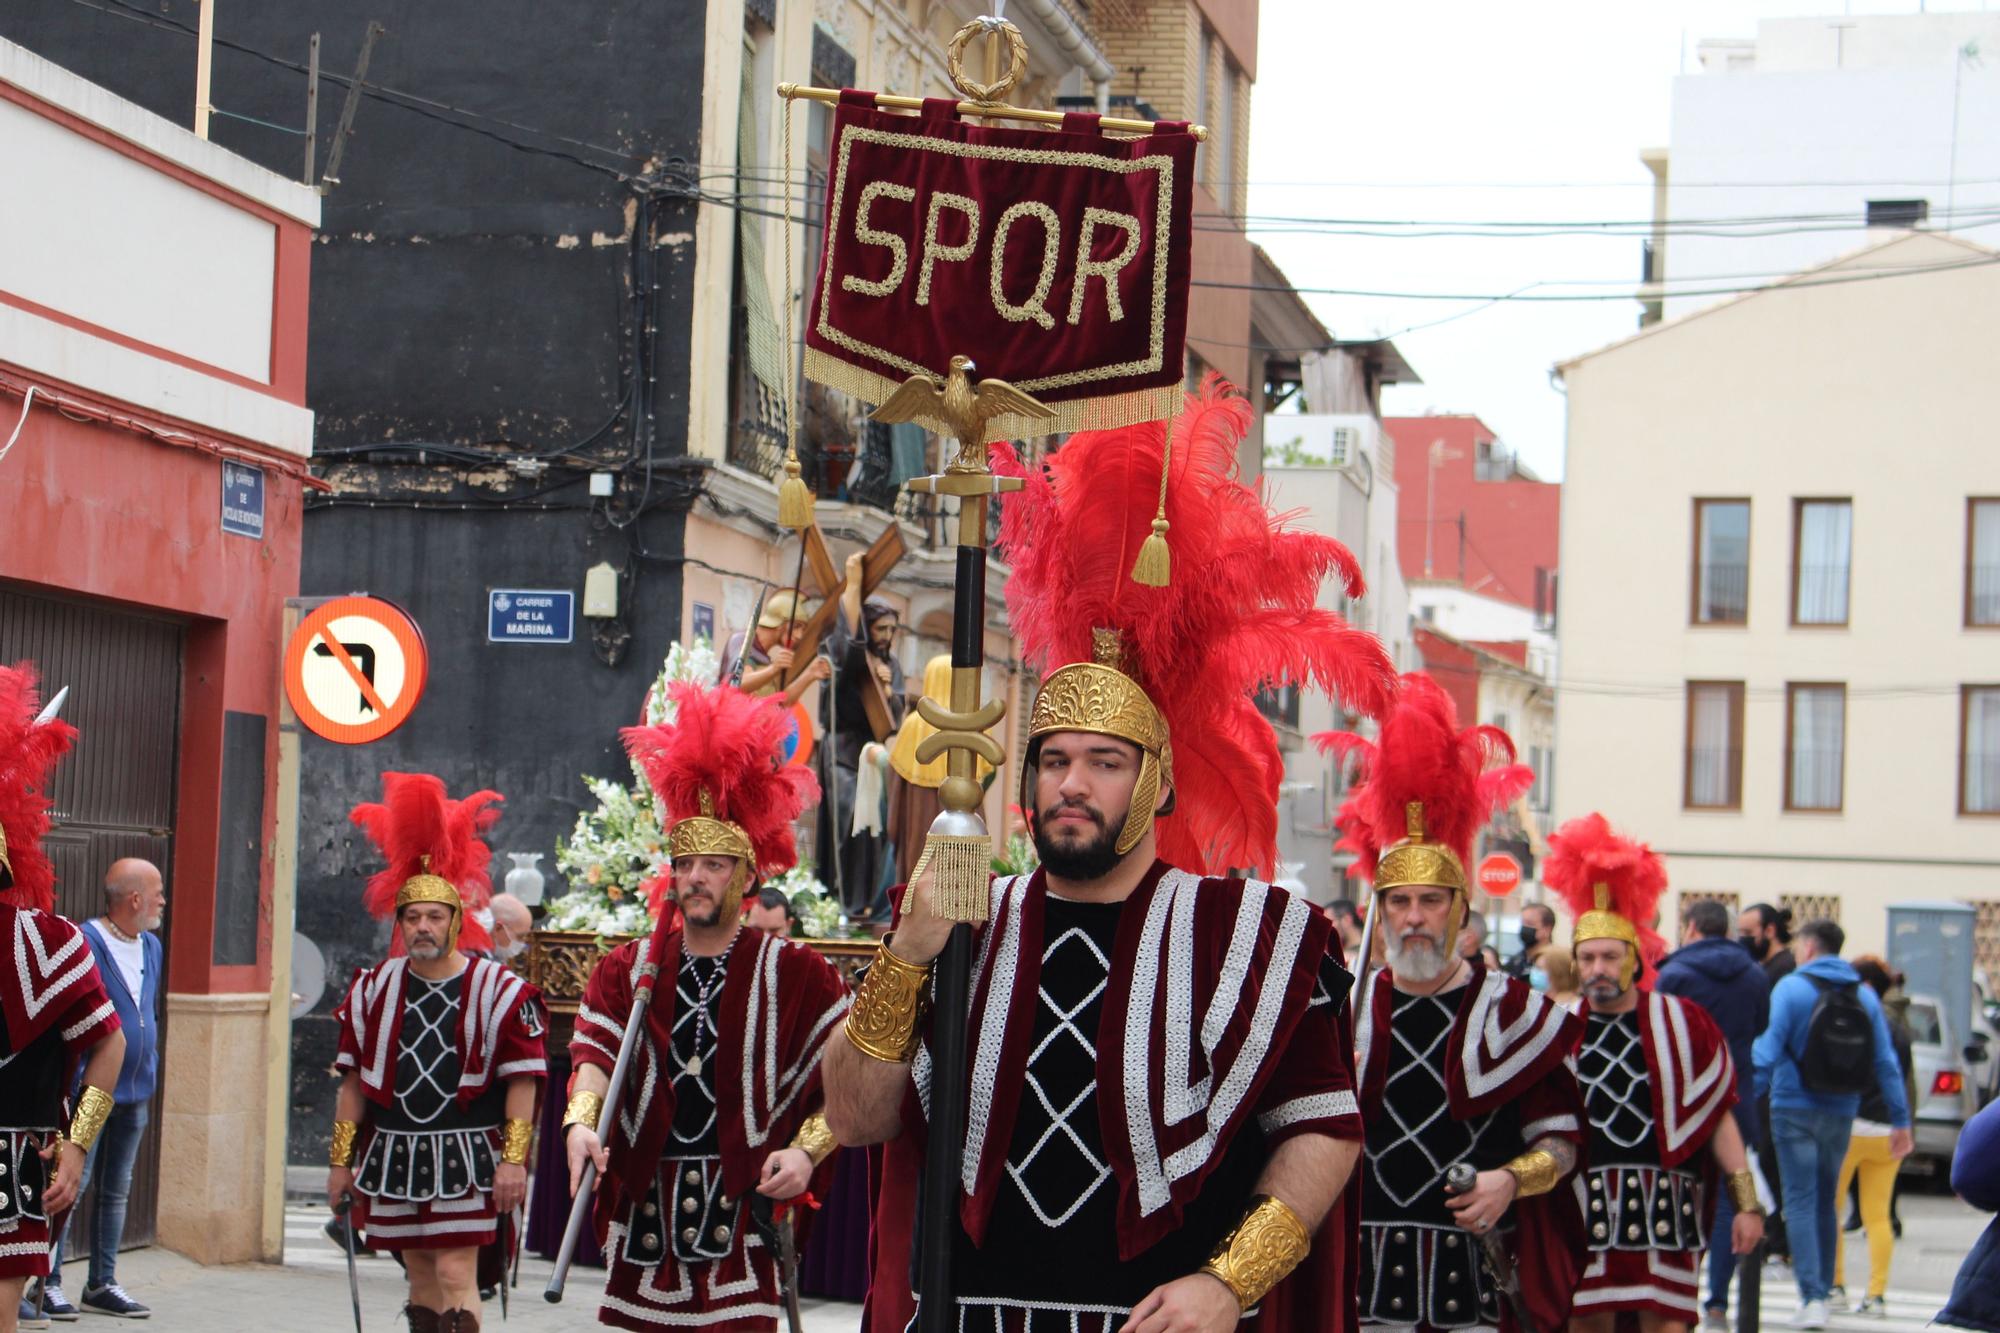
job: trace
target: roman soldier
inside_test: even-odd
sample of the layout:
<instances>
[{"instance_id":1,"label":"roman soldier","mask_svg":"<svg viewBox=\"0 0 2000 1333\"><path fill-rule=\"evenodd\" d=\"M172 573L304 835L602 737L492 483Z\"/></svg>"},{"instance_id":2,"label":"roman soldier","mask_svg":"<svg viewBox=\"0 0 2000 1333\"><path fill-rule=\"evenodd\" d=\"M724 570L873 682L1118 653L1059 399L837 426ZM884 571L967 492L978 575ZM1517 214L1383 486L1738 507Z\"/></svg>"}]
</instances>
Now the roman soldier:
<instances>
[{"instance_id":1,"label":"roman soldier","mask_svg":"<svg viewBox=\"0 0 2000 1333\"><path fill-rule=\"evenodd\" d=\"M1026 479L1001 519L1010 619L1029 660L1048 669L1028 721L1020 796L1041 861L1034 873L995 879L975 950L969 1025L969 1109L957 1210L915 1225L916 1190L933 1098L928 1007L930 971L952 928L931 906L932 880L921 868L828 1056L829 1114L843 1141L885 1142L867 1328L886 1333L914 1324L913 1239L921 1228L950 1228L956 1328L1027 1333L1234 1329L1247 1317L1270 1329L1302 1328L1283 1282L1310 1255L1311 1280L1345 1290L1354 1233L1343 1195L1361 1140L1343 1012L1349 985L1327 917L1302 898L1228 869L1274 863L1280 753L1252 694L1263 683L1312 682L1364 712L1381 708L1395 677L1381 645L1315 603L1322 578L1333 572L1358 597L1359 568L1332 538L1286 528L1233 472L1250 407L1212 382L1175 422L1076 434L1032 473L998 443L994 469ZM1142 542L1169 524L1191 559L1162 587L1130 577ZM1158 513L1170 439L1173 486Z\"/></svg>"},{"instance_id":2,"label":"roman soldier","mask_svg":"<svg viewBox=\"0 0 2000 1333\"><path fill-rule=\"evenodd\" d=\"M86 1155L110 1113L125 1046L121 1026L84 938L73 924L53 914L54 870L39 844L51 825L45 784L52 766L75 739L75 729L40 712L33 669L25 664L0 669L0 935L6 955L0 962L0 1210L0 1330L14 1329L26 1280L48 1275L51 1226L75 1201ZM65 1114L65 1095L82 1064L82 1089L71 1112Z\"/></svg>"},{"instance_id":3,"label":"roman soldier","mask_svg":"<svg viewBox=\"0 0 2000 1333\"><path fill-rule=\"evenodd\" d=\"M773 699L676 682L673 721L623 733L664 810L679 917L642 940L627 942L600 959L586 986L570 1048L575 1068L565 1122L573 1194L587 1158L598 1165L594 1220L609 1270L598 1321L634 1330L690 1326L753 1333L775 1330L783 1296L778 1258L759 1213L804 1194L837 1146L819 1112L819 1056L850 1002L837 972L816 950L743 926L741 903L753 882L797 863L792 823L819 795L810 771L781 759L788 723ZM615 1126L598 1124L639 980L646 975L661 979L641 1027Z\"/></svg>"},{"instance_id":4,"label":"roman soldier","mask_svg":"<svg viewBox=\"0 0 2000 1333\"><path fill-rule=\"evenodd\" d=\"M466 1333L479 1329L478 1249L503 1237L512 1243L511 1217L525 1199L526 1169L540 1084L546 1077L546 1010L538 990L505 965L467 952L491 947L476 914L491 899L490 850L480 835L498 818L498 794L487 790L453 801L440 778L424 774L385 772L382 802L358 805L351 814L388 862L365 886L362 902L372 917L394 920L388 960L359 971L338 1009L340 1086L330 1147L329 1200L337 1212L351 1201L354 1223L369 1248L398 1254L410 1279L406 1311L412 1333Z\"/></svg>"},{"instance_id":5,"label":"roman soldier","mask_svg":"<svg viewBox=\"0 0 2000 1333\"><path fill-rule=\"evenodd\" d=\"M1356 872L1373 881L1376 920L1388 965L1366 988L1354 1044L1367 1137L1359 1287L1361 1325L1424 1330L1554 1328L1565 1321L1582 1243L1581 1210L1559 1183L1577 1167L1583 1136L1580 1095L1568 1061L1582 1023L1520 981L1458 955L1455 946L1467 907L1467 873L1474 837L1493 812L1528 788L1532 780L1504 733L1490 726L1460 730L1451 698L1428 676L1410 675L1373 742L1349 733L1323 733L1314 740L1337 755L1359 754L1361 784L1340 811L1341 847L1356 854ZM1472 1168L1471 1184L1449 1180L1460 1165Z\"/></svg>"},{"instance_id":6,"label":"roman soldier","mask_svg":"<svg viewBox=\"0 0 2000 1333\"><path fill-rule=\"evenodd\" d=\"M1701 1006L1636 984L1645 965L1658 963L1665 946L1650 926L1667 882L1663 862L1649 847L1615 834L1601 813L1572 820L1552 835L1542 877L1575 916L1574 945L1583 993L1585 1025L1575 1059L1589 1119L1588 1167L1574 1187L1587 1206L1589 1261L1573 1304L1572 1333L1612 1333L1618 1312L1634 1311L1644 1333L1685 1333L1700 1317L1699 1265L1710 1212L1707 1194L1719 1167L1737 1210L1730 1237L1734 1253L1748 1253L1762 1237L1762 1214L1738 1125L1729 1111L1737 1096L1732 1057L1718 1028Z\"/></svg>"}]
</instances>

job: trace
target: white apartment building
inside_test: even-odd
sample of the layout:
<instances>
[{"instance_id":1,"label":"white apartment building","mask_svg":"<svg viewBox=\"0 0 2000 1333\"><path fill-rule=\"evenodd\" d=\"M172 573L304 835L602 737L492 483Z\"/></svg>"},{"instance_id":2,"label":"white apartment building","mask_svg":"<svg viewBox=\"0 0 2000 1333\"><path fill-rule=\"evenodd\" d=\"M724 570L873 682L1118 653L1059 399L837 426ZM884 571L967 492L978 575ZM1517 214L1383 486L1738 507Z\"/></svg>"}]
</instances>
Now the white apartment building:
<instances>
[{"instance_id":1,"label":"white apartment building","mask_svg":"<svg viewBox=\"0 0 2000 1333\"><path fill-rule=\"evenodd\" d=\"M1674 317L1724 298L1701 290L1781 277L1833 259L1868 242L1870 224L1949 230L1989 245L2000 243L2000 12L1771 19L1759 23L1755 39L1702 41L1697 48L1698 70L1673 80L1670 146L1641 154L1655 176L1655 226L1641 299L1645 322ZM1719 222L1777 217L1787 222Z\"/></svg>"},{"instance_id":2,"label":"white apartment building","mask_svg":"<svg viewBox=\"0 0 2000 1333\"><path fill-rule=\"evenodd\" d=\"M1323 585L1319 603L1380 637L1401 670L1415 669L1418 658L1411 640L1409 598L1396 555L1397 492L1392 440L1371 412L1272 416L1264 419L1264 478L1271 507L1279 513L1297 511L1296 525L1339 538L1361 562L1368 593L1350 602L1333 580ZM1346 790L1336 763L1309 744L1313 733L1356 726L1358 719L1340 714L1330 696L1315 690L1288 689L1264 701L1278 733L1287 768L1279 799L1280 878L1301 884L1315 902L1356 896L1343 879L1345 857L1335 859L1333 820Z\"/></svg>"},{"instance_id":3,"label":"white apartment building","mask_svg":"<svg viewBox=\"0 0 2000 1333\"><path fill-rule=\"evenodd\" d=\"M1664 853L1678 898L1719 897L1736 908L1762 901L1839 919L1855 952L1883 951L1887 904L1902 899L1964 900L1979 906L1982 962L2000 964L2000 399L1992 352L2000 337L2000 254L1954 237L1908 232L1761 291L1658 325L1560 366L1570 413L1562 518L1563 615L1557 737L1557 808L1566 816L1596 809Z\"/></svg>"}]
</instances>

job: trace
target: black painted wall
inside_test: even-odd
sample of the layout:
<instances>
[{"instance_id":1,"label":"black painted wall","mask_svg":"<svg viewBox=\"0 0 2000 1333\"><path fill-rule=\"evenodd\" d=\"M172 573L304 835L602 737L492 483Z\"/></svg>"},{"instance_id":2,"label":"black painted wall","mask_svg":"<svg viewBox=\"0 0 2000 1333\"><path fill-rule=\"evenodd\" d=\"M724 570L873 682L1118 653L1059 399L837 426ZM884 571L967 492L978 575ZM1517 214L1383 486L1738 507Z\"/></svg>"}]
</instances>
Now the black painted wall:
<instances>
[{"instance_id":1,"label":"black painted wall","mask_svg":"<svg viewBox=\"0 0 2000 1333\"><path fill-rule=\"evenodd\" d=\"M384 769L435 771L456 794L491 786L509 798L495 835L497 879L507 850L551 851L586 797L579 774L624 772L615 729L630 722L678 626L684 513L701 476L684 458L695 215L684 186L698 152L705 6L690 0L600 0L570 7L532 0L372 0L366 5L263 0L219 6L212 102L223 111L290 128L304 124L304 64L311 32L320 31L323 75L351 73L368 19L382 21L367 81L397 92L361 98L314 252L308 382L322 472L336 489L308 502L302 593L370 592L401 603L423 627L432 660L430 689L410 723L386 740L354 749L307 739L302 780L298 930L325 951L329 990L294 1028L292 1160L321 1162L333 1085L324 1073L335 1047L329 1011L354 967L379 957L387 932L359 912L359 892L375 856L345 816L355 802L376 798ZM0 7L0 34L183 125L193 106L196 0L9 0ZM621 619L599 627L581 619L569 647L485 643L489 587L574 588L580 601L585 568L601 560L621 570ZM303 170L303 138L229 116L216 117L212 139L296 180ZM321 88L317 161L324 171L346 89L330 79ZM593 501L585 482L598 469L615 474L615 496Z\"/></svg>"}]
</instances>

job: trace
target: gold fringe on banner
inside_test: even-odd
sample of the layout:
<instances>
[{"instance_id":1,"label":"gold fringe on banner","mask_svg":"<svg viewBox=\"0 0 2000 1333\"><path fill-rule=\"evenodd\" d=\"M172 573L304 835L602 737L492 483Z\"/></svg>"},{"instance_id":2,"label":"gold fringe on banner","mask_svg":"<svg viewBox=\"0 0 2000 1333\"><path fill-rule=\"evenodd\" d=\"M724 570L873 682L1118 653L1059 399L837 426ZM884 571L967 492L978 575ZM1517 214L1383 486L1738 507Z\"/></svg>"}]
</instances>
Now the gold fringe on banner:
<instances>
[{"instance_id":1,"label":"gold fringe on banner","mask_svg":"<svg viewBox=\"0 0 2000 1333\"><path fill-rule=\"evenodd\" d=\"M1185 390L1178 383L1149 389L1088 398L1046 403L1054 418L1004 415L988 419L987 439L1015 440L1076 431L1114 429L1173 417L1185 404ZM904 383L853 365L818 348L805 348L803 370L806 378L876 406L888 400ZM926 430L950 437L951 427L939 418L920 415L912 419Z\"/></svg>"}]
</instances>

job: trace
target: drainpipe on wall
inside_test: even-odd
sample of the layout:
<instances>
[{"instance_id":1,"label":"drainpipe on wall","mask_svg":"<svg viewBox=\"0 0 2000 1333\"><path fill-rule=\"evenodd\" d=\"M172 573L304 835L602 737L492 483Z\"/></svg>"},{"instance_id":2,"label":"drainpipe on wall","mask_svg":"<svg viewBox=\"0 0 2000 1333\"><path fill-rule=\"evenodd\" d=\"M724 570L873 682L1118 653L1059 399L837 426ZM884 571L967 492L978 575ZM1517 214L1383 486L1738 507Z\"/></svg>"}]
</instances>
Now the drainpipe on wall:
<instances>
[{"instance_id":1,"label":"drainpipe on wall","mask_svg":"<svg viewBox=\"0 0 2000 1333\"><path fill-rule=\"evenodd\" d=\"M1108 112L1111 87L1116 72L1109 60L1057 0L1017 0L1028 10L1034 14L1055 38L1058 46L1088 73L1099 113Z\"/></svg>"}]
</instances>

